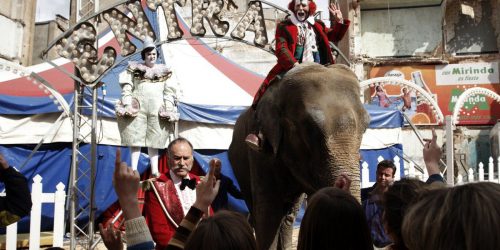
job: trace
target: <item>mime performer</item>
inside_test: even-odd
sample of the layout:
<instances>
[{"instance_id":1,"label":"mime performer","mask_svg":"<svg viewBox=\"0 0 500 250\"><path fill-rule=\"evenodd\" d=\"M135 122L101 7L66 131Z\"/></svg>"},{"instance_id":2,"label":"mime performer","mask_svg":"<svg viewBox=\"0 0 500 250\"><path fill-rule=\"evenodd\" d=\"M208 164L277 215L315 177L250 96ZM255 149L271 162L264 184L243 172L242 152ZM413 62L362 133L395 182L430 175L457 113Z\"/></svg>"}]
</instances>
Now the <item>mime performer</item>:
<instances>
[{"instance_id":1,"label":"mime performer","mask_svg":"<svg viewBox=\"0 0 500 250\"><path fill-rule=\"evenodd\" d=\"M158 160L159 156L158 149L164 149L174 136L174 123L179 119L179 114L177 111L177 100L180 93L179 83L172 78L172 70L168 65L156 63L158 55L158 52L152 39L148 37L144 41L141 56L144 62L130 61L126 70L119 75L119 82L122 89L121 100L116 106L116 111L122 145L130 147L131 153L131 166L136 171L141 151L141 147L147 147L151 165L152 176L159 177L158 164Z\"/></svg>"}]
</instances>

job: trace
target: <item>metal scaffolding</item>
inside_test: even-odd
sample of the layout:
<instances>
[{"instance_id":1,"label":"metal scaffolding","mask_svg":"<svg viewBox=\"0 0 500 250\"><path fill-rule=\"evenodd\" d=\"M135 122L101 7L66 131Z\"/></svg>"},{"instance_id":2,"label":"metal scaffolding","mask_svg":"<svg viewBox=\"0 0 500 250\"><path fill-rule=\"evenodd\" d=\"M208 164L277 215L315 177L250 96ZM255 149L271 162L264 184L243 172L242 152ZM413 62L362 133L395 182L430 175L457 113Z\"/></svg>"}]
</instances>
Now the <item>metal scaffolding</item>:
<instances>
[{"instance_id":1,"label":"metal scaffolding","mask_svg":"<svg viewBox=\"0 0 500 250\"><path fill-rule=\"evenodd\" d=\"M74 250L78 245L85 249L94 249L100 239L95 237L94 230L95 215L96 207L94 198L95 188L97 137L96 126L97 128L97 92L98 84L94 85L87 85L80 81L75 81L74 94L74 104L72 117L73 127L72 157L71 164L70 179L67 202L69 211L70 235L70 249ZM99 0L77 0L76 9L77 21L98 12L99 8ZM90 153L85 153L80 150L80 145L90 142ZM91 97L91 103L87 102L86 96ZM90 119L85 115L90 113Z\"/></svg>"},{"instance_id":2,"label":"metal scaffolding","mask_svg":"<svg viewBox=\"0 0 500 250\"><path fill-rule=\"evenodd\" d=\"M71 166L69 192L68 196L70 229L70 249L76 249L76 245L80 245L86 249L93 249L98 242L95 238L94 233L95 224L94 226L96 208L94 199L96 166L96 152L97 142L96 138L97 110L97 86L91 87L86 86L77 82L75 85L75 98L72 117L73 121L72 165ZM90 140L91 152L86 154L80 150L80 145ZM92 103L86 103L84 97L87 95L92 96ZM89 110L91 113L91 118L84 116ZM89 168L83 167L83 162L88 163ZM80 183L88 183L88 186L80 185Z\"/></svg>"}]
</instances>

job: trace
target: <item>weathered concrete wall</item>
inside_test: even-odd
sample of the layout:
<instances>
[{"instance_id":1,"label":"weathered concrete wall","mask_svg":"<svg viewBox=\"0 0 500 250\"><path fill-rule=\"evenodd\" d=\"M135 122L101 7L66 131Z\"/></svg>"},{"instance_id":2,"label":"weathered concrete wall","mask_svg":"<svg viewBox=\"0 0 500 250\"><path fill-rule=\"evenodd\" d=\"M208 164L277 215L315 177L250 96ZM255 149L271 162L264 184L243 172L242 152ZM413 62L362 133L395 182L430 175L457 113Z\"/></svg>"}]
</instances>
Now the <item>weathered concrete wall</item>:
<instances>
[{"instance_id":1,"label":"weathered concrete wall","mask_svg":"<svg viewBox=\"0 0 500 250\"><path fill-rule=\"evenodd\" d=\"M435 50L442 38L441 25L441 8L438 6L434 7L430 7L399 9L361 11L361 30L362 54L371 57L413 56L425 53L429 54Z\"/></svg>"},{"instance_id":2,"label":"weathered concrete wall","mask_svg":"<svg viewBox=\"0 0 500 250\"><path fill-rule=\"evenodd\" d=\"M4 34L10 34L4 37L0 42L0 57L8 60L20 62L22 53L21 54L22 49L23 31L24 27L21 22L14 20L8 18L0 14L0 25Z\"/></svg>"},{"instance_id":3,"label":"weathered concrete wall","mask_svg":"<svg viewBox=\"0 0 500 250\"><path fill-rule=\"evenodd\" d=\"M498 20L498 0L480 0L476 1L450 1L446 7L445 22L445 26L446 52L452 54L489 53L498 52L499 27Z\"/></svg>"},{"instance_id":4,"label":"weathered concrete wall","mask_svg":"<svg viewBox=\"0 0 500 250\"><path fill-rule=\"evenodd\" d=\"M58 21L56 20L46 22L36 23L35 28L34 40L33 45L33 55L32 60L34 64L42 63L44 61L41 57L42 52L47 48L49 44L57 38L62 32L58 25ZM47 59L54 59L59 57L56 50L52 49L53 50L48 51ZM68 22L65 19L61 22Z\"/></svg>"},{"instance_id":5,"label":"weathered concrete wall","mask_svg":"<svg viewBox=\"0 0 500 250\"><path fill-rule=\"evenodd\" d=\"M9 1L0 1L0 26L5 33L9 35L0 40L0 56L10 60L16 61L23 65L27 66L31 65L32 45L33 39L35 14L36 4L36 0L13 0Z\"/></svg>"}]
</instances>

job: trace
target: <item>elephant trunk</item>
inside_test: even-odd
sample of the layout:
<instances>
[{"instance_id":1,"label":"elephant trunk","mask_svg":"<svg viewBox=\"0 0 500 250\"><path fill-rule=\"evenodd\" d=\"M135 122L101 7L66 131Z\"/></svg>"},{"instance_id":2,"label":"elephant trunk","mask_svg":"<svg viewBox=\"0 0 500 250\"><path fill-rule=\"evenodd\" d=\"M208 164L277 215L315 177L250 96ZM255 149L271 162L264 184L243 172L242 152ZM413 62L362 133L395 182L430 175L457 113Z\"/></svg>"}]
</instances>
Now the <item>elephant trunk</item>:
<instances>
[{"instance_id":1,"label":"elephant trunk","mask_svg":"<svg viewBox=\"0 0 500 250\"><path fill-rule=\"evenodd\" d=\"M339 136L330 136L327 141L327 148L329 152L329 157L328 161L330 172L330 178L332 178L334 183L336 178L343 173L347 175L352 181L350 189L351 194L360 201L360 181L359 158L359 149L361 138L355 133L345 135Z\"/></svg>"}]
</instances>

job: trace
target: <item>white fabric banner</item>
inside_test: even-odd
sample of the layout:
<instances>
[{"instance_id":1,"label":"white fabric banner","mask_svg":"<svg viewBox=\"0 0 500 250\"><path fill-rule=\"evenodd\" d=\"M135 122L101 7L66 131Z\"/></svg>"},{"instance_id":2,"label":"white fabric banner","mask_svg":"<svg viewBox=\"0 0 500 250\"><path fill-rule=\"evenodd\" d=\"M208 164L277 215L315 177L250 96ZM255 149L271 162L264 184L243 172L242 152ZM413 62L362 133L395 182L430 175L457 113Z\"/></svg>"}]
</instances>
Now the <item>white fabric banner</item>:
<instances>
[{"instance_id":1,"label":"white fabric banner","mask_svg":"<svg viewBox=\"0 0 500 250\"><path fill-rule=\"evenodd\" d=\"M0 144L37 144L43 139L44 143L69 142L73 142L73 126L70 118L66 117L62 119L60 123L56 123L61 113L48 113L29 116L15 115L0 115ZM98 120L97 128L97 140L98 144L116 145L120 145L120 137L117 124L114 119L104 118ZM90 121L87 121L88 126L81 127L81 134L85 135L90 133ZM90 143L90 136L83 139L86 143ZM90 119L87 117L82 117L82 119Z\"/></svg>"},{"instance_id":2,"label":"white fabric banner","mask_svg":"<svg viewBox=\"0 0 500 250\"><path fill-rule=\"evenodd\" d=\"M73 136L71 120L67 117L63 118L60 123L56 123L61 113L51 113L28 116L12 115L4 115L0 116L0 143L5 144L37 144L44 138L44 143L65 142L72 142ZM210 149L227 150L231 142L233 129L233 125L224 125L199 123L184 121L180 121L179 126L179 135L186 138L191 141L195 149ZM397 144L402 144L402 132L401 128L395 128L393 129L367 129L363 137L361 145L361 149L379 149L388 147ZM116 120L107 118L98 119L97 130L97 138L98 144L115 145L120 145L120 136ZM81 134L88 134L90 131L90 121L88 121L89 126L85 126L81 128ZM90 143L90 136L84 139L86 143Z\"/></svg>"},{"instance_id":3,"label":"white fabric banner","mask_svg":"<svg viewBox=\"0 0 500 250\"><path fill-rule=\"evenodd\" d=\"M402 144L402 128L393 128L391 129L367 129L363 136L360 148L364 150L377 149L387 148L396 144Z\"/></svg>"}]
</instances>

